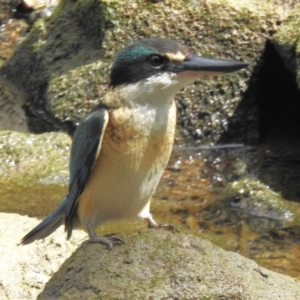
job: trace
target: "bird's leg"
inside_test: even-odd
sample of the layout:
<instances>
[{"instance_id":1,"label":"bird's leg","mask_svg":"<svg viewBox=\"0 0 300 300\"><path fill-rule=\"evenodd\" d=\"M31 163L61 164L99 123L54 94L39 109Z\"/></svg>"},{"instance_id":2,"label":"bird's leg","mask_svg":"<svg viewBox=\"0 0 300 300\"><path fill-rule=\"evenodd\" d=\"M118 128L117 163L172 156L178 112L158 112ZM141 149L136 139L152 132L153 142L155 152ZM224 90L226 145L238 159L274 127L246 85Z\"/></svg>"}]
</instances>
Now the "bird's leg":
<instances>
[{"instance_id":1,"label":"bird's leg","mask_svg":"<svg viewBox=\"0 0 300 300\"><path fill-rule=\"evenodd\" d=\"M147 217L144 217L148 224L148 228L160 228L172 231L174 233L179 232L179 230L173 225L164 224L160 224L156 223L151 214L149 213Z\"/></svg>"},{"instance_id":2,"label":"bird's leg","mask_svg":"<svg viewBox=\"0 0 300 300\"><path fill-rule=\"evenodd\" d=\"M116 236L113 234L111 234L103 236L97 236L90 222L87 222L86 225L87 230L89 237L89 238L88 242L95 243L100 243L104 244L109 248L107 249L112 249L114 243L124 243L124 241L120 238Z\"/></svg>"}]
</instances>

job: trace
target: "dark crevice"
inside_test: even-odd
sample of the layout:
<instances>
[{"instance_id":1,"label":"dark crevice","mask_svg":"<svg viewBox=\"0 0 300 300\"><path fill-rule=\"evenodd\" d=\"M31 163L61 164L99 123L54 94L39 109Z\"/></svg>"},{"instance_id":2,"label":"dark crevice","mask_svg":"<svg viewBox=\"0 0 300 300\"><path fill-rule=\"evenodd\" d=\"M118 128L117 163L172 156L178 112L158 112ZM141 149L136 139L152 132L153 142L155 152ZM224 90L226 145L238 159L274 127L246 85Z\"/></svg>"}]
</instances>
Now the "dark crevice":
<instances>
[{"instance_id":1,"label":"dark crevice","mask_svg":"<svg viewBox=\"0 0 300 300\"><path fill-rule=\"evenodd\" d=\"M255 145L255 151L248 154L247 172L254 175L258 179L275 191L280 193L285 199L300 202L300 171L299 167L300 159L300 91L297 85L296 69L297 70L295 50L278 45L273 41L267 41L264 49L254 68L249 81L247 89L233 116L229 121L229 130L221 136L219 143L243 143L247 145Z\"/></svg>"},{"instance_id":2,"label":"dark crevice","mask_svg":"<svg viewBox=\"0 0 300 300\"><path fill-rule=\"evenodd\" d=\"M296 54L290 49L288 50L289 60L289 69L285 64L272 41L267 41L265 48L255 67L249 80L248 87L243 96L233 116L229 120L228 131L223 134L218 143L241 143L253 145L270 141L275 142L280 140L293 143L300 142L300 91L296 82L296 72L291 70L296 68Z\"/></svg>"},{"instance_id":3,"label":"dark crevice","mask_svg":"<svg viewBox=\"0 0 300 300\"><path fill-rule=\"evenodd\" d=\"M296 79L296 74L293 74L285 65L282 59L271 42L267 42L265 50L262 56L263 65L261 67L256 84L254 96L258 107L259 127L259 132L260 142L279 139L295 141L296 140L300 141L300 92L297 86ZM294 52L291 58L295 60L295 54Z\"/></svg>"}]
</instances>

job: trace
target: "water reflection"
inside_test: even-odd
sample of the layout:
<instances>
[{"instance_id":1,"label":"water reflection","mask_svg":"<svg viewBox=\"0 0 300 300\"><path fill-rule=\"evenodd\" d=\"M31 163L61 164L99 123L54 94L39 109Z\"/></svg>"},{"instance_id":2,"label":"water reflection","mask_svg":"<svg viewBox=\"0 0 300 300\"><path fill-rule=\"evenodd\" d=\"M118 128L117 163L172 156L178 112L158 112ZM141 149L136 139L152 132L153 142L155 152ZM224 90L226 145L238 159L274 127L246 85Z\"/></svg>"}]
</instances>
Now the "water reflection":
<instances>
[{"instance_id":1,"label":"water reflection","mask_svg":"<svg viewBox=\"0 0 300 300\"><path fill-rule=\"evenodd\" d=\"M276 271L300 278L300 266L297 262L300 255L299 249L300 245L299 224L300 204L283 198L281 194L275 191L259 179L263 164L257 165L261 160L261 154L265 153L265 149L237 144L195 147L176 147L156 193L152 212L163 219L172 217L171 221L181 223L183 228L211 241L225 249L235 251L245 256L255 260L262 265Z\"/></svg>"}]
</instances>

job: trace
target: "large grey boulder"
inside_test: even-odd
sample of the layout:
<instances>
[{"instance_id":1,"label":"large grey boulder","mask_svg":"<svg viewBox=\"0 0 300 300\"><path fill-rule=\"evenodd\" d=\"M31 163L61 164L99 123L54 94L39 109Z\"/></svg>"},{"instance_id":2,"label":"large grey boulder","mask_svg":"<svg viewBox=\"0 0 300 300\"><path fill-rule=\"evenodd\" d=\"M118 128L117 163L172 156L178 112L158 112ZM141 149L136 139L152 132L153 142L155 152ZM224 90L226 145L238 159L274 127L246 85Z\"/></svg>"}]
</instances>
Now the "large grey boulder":
<instances>
[{"instance_id":1,"label":"large grey boulder","mask_svg":"<svg viewBox=\"0 0 300 300\"><path fill-rule=\"evenodd\" d=\"M144 231L126 236L126 245L116 246L110 251L101 245L95 244L85 244L76 250L73 254L61 267L46 285L43 291L39 294L38 299L251 299L255 300L260 299L269 300L280 299L291 300L298 299L300 294L300 283L295 279L269 271L259 266L254 262L235 253L225 251L204 240L191 235L175 234L166 231L145 229Z\"/></svg>"}]
</instances>

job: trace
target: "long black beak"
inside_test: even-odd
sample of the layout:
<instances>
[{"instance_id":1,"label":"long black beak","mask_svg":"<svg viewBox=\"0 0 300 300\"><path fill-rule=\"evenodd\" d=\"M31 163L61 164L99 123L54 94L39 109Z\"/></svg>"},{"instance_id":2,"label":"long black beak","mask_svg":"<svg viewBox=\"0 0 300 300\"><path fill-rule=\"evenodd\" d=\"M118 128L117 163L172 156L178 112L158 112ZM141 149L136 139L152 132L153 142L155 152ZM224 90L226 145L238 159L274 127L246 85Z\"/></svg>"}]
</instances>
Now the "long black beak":
<instances>
[{"instance_id":1,"label":"long black beak","mask_svg":"<svg viewBox=\"0 0 300 300\"><path fill-rule=\"evenodd\" d=\"M188 73L192 74L196 77L211 76L215 76L223 74L237 71L244 68L248 66L248 64L242 62L227 60L223 60L213 59L202 57L196 55L192 55L189 59L182 62L176 67L178 67L177 71L179 74L188 72Z\"/></svg>"}]
</instances>

